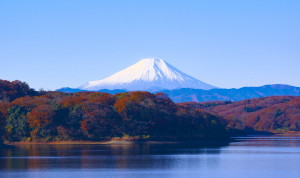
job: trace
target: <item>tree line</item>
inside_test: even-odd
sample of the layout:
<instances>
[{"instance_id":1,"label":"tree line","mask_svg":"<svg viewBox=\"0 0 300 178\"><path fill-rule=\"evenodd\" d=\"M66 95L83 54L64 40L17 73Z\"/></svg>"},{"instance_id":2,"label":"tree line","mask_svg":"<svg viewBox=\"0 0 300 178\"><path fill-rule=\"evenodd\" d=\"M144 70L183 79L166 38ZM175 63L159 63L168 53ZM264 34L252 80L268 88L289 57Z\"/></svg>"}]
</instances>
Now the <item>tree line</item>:
<instances>
[{"instance_id":1,"label":"tree line","mask_svg":"<svg viewBox=\"0 0 300 178\"><path fill-rule=\"evenodd\" d=\"M167 140L212 139L222 139L228 137L224 124L220 118L215 114L211 114L201 109L175 104L166 94L162 93L153 94L141 91L112 94L97 92L90 92L68 93L53 91L46 92L32 90L25 82L15 81L11 82L0 79L0 131L2 139L12 142L25 141L36 141L40 142L55 141L84 140L98 141L103 140L108 140L115 137L126 137L133 138L137 140Z\"/></svg>"},{"instance_id":2,"label":"tree line","mask_svg":"<svg viewBox=\"0 0 300 178\"><path fill-rule=\"evenodd\" d=\"M118 93L114 95L100 92L89 92L67 93L55 91L36 91L28 86L25 82L0 80L0 135L2 139L10 142L27 141L35 141L39 142L56 141L85 140L94 141L107 140L117 137L124 137L136 140L176 140L221 139L228 138L228 134L232 134L236 130L250 133L254 131L265 132L273 132L300 131L300 96L280 96L262 97L249 100L249 99L237 102L225 101L174 103L166 94L162 93L153 94L142 91Z\"/></svg>"}]
</instances>

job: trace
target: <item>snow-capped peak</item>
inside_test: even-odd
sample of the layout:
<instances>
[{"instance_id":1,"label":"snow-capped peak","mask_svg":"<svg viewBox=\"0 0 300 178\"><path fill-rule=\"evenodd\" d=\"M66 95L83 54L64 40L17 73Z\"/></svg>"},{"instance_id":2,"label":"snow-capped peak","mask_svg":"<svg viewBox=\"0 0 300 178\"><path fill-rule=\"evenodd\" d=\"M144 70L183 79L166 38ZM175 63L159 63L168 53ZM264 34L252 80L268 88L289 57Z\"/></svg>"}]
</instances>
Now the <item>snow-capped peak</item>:
<instances>
[{"instance_id":1,"label":"snow-capped peak","mask_svg":"<svg viewBox=\"0 0 300 178\"><path fill-rule=\"evenodd\" d=\"M121 71L116 73L109 77L102 80L96 81L91 81L79 87L80 89L89 90L93 91L103 89L124 89L132 91L139 90L143 90L150 91L166 89L188 88L207 89L211 89L215 87L200 81L182 72L166 62L161 59L143 59L135 64Z\"/></svg>"}]
</instances>

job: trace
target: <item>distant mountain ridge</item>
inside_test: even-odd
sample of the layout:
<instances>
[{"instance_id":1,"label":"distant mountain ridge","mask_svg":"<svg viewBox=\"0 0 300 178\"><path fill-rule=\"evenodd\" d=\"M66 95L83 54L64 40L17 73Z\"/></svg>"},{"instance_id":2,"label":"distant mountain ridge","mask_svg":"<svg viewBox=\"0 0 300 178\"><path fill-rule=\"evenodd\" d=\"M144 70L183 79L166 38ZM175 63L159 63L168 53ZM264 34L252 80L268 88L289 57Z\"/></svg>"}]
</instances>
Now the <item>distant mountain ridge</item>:
<instances>
[{"instance_id":1,"label":"distant mountain ridge","mask_svg":"<svg viewBox=\"0 0 300 178\"><path fill-rule=\"evenodd\" d=\"M198 102L211 101L217 100L224 101L230 100L231 101L238 101L255 98L271 96L282 96L287 95L296 96L300 96L300 87L296 87L288 85L278 84L274 84L272 85L266 85L259 87L245 87L237 89L215 89L207 90L189 89L167 90L160 91L165 93L175 102L187 102L194 101Z\"/></svg>"},{"instance_id":2,"label":"distant mountain ridge","mask_svg":"<svg viewBox=\"0 0 300 178\"><path fill-rule=\"evenodd\" d=\"M98 91L102 89L114 90L117 89L133 91L148 91L150 92L162 90L169 90L183 88L187 88L202 89L206 90L211 89L216 87L203 82L193 77L186 74L168 63L161 59L143 59L131 66L104 79L96 81L91 81L79 87L78 89L92 91Z\"/></svg>"},{"instance_id":3,"label":"distant mountain ridge","mask_svg":"<svg viewBox=\"0 0 300 178\"><path fill-rule=\"evenodd\" d=\"M84 92L88 92L88 90L83 90L76 88L65 87L57 90L55 91L58 91L68 93ZM123 90L117 89L113 90L104 89L100 90L99 90L96 92L100 92L112 94L127 92L127 90Z\"/></svg>"},{"instance_id":4,"label":"distant mountain ridge","mask_svg":"<svg viewBox=\"0 0 300 178\"><path fill-rule=\"evenodd\" d=\"M237 89L218 89L220 88L208 90L196 89L185 88L172 90L165 90L157 91L154 93L162 92L166 93L174 102L184 102L197 101L195 102L213 101L217 100L224 101L238 101L255 98L271 96L282 96L287 95L296 96L300 96L300 87L293 86L280 84L275 84L271 85L266 85L258 87L245 87ZM71 93L84 91L84 90L68 88L63 88L56 91L68 92ZM113 94L117 93L126 92L126 90L97 90L99 91Z\"/></svg>"}]
</instances>

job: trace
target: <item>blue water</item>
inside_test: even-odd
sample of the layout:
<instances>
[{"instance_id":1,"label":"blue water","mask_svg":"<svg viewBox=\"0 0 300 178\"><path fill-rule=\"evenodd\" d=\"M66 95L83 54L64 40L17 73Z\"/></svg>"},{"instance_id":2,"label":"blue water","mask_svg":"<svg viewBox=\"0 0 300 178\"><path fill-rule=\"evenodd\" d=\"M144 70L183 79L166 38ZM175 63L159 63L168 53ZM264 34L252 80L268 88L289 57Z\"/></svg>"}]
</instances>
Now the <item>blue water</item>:
<instances>
[{"instance_id":1,"label":"blue water","mask_svg":"<svg viewBox=\"0 0 300 178\"><path fill-rule=\"evenodd\" d=\"M227 143L205 143L183 144L145 144L123 145L26 145L13 148L1 149L0 166L0 177L69 177L73 178L82 177L122 177L126 178L169 177L173 178L182 177L210 177L263 178L270 177L274 178L293 177L300 177L300 137L256 137L235 137L235 142Z\"/></svg>"}]
</instances>

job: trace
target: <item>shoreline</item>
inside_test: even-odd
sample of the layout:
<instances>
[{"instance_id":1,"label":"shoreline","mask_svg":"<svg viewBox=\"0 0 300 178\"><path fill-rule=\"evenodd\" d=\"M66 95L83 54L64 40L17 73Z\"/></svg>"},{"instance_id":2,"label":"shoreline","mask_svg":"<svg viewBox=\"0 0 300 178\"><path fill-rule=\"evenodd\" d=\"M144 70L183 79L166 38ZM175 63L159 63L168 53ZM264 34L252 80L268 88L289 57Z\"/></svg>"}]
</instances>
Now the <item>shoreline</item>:
<instances>
[{"instance_id":1,"label":"shoreline","mask_svg":"<svg viewBox=\"0 0 300 178\"><path fill-rule=\"evenodd\" d=\"M41 142L36 142L38 141L31 142L21 141L19 142L5 142L6 145L38 145L45 144L49 145L54 144L52 145L59 144L70 144L75 145L92 144L90 145L95 144L103 145L114 144L131 144L135 142L129 141L59 141Z\"/></svg>"},{"instance_id":2,"label":"shoreline","mask_svg":"<svg viewBox=\"0 0 300 178\"><path fill-rule=\"evenodd\" d=\"M151 140L153 141L147 141L127 140L117 140L97 141L59 141L39 142L28 142L24 141L16 142L4 142L5 145L17 146L24 145L43 145L41 144L50 145L123 145L142 144L179 144L184 143L188 144L199 143L223 143L232 141L230 140L232 139L216 140L213 139L209 140L205 139L207 140L193 140L195 141L187 140L183 140L179 141L173 140L157 141Z\"/></svg>"},{"instance_id":3,"label":"shoreline","mask_svg":"<svg viewBox=\"0 0 300 178\"><path fill-rule=\"evenodd\" d=\"M191 144L196 143L214 143L229 142L233 141L231 136L230 139L226 139L222 140L218 139L213 139L193 140L170 140L160 141L150 140L146 141L144 140L124 139L120 138L118 139L114 138L110 140L96 141L83 141L85 140L77 141L52 141L46 142L38 141L26 142L28 141L13 142L9 142L5 141L3 145L9 146L30 145L40 145L44 144L49 145L124 145L139 144L143 143L150 144L174 144L187 143ZM271 135L266 135L264 136L292 137L300 137L300 131L289 131L287 132L274 132L273 131ZM246 135L250 137L254 135Z\"/></svg>"},{"instance_id":4,"label":"shoreline","mask_svg":"<svg viewBox=\"0 0 300 178\"><path fill-rule=\"evenodd\" d=\"M274 132L274 135L278 136L287 137L300 137L300 131L288 131L286 132Z\"/></svg>"},{"instance_id":5,"label":"shoreline","mask_svg":"<svg viewBox=\"0 0 300 178\"><path fill-rule=\"evenodd\" d=\"M198 141L141 141L143 142L139 141L63 141L43 142L6 142L3 144L8 145L14 146L27 145L44 145L42 144L49 145L123 145L142 144L178 144L185 143L189 144L198 143L220 143L231 142L228 140L223 140L225 141L217 140L210 140L212 141L205 140L207 141L201 140L203 141L196 140Z\"/></svg>"}]
</instances>

